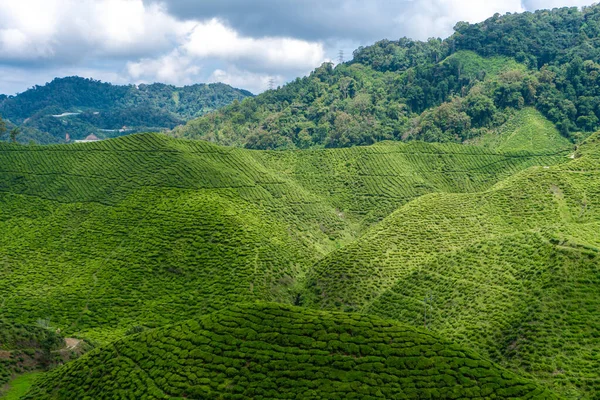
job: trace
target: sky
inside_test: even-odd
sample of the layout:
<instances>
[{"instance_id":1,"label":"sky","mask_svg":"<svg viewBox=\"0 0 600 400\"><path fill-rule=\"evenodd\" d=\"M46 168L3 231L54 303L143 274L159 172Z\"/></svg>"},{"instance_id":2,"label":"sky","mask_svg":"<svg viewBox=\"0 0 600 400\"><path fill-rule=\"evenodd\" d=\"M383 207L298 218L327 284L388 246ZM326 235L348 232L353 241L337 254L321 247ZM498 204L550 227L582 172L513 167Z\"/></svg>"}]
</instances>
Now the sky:
<instances>
[{"instance_id":1,"label":"sky","mask_svg":"<svg viewBox=\"0 0 600 400\"><path fill-rule=\"evenodd\" d=\"M416 39L450 36L457 21L480 22L496 13L532 11L543 8L590 5L596 1L582 0L0 0L0 93L15 94L35 85L42 85L56 77L78 75L118 84L163 82L180 86L198 83L222 82L257 93L267 90L271 79L278 85L307 74L325 61L337 61L341 49L346 60L351 59L353 50L362 45L368 45L382 39L395 40L404 36Z\"/></svg>"}]
</instances>

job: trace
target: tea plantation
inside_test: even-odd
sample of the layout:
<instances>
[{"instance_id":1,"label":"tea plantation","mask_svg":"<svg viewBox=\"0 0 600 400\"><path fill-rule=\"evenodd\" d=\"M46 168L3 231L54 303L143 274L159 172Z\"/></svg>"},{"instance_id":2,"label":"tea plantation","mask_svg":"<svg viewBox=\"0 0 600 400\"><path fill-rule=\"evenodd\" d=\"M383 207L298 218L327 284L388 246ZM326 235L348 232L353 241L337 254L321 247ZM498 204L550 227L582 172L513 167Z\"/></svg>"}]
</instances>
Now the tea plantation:
<instances>
[{"instance_id":1,"label":"tea plantation","mask_svg":"<svg viewBox=\"0 0 600 400\"><path fill-rule=\"evenodd\" d=\"M51 319L64 333L106 342L137 326L152 328L216 310L232 303L254 300L301 302L301 279L318 259L357 238L364 230L400 206L424 194L434 192L472 192L485 190L500 180L533 165L551 165L567 161L565 155L533 152L503 153L469 146L384 143L373 147L301 152L263 152L227 148L151 134L129 136L99 143L49 146L0 145L0 291L3 297L0 310L10 320L33 323L38 319Z\"/></svg>"},{"instance_id":2,"label":"tea plantation","mask_svg":"<svg viewBox=\"0 0 600 400\"><path fill-rule=\"evenodd\" d=\"M531 168L499 183L489 190L474 194L433 194L422 197L402 207L355 242L323 258L309 274L307 286L309 303L318 307L364 311L426 327L468 346L517 371L527 371L559 390L566 396L595 398L600 390L600 359L599 320L600 248L600 135L596 134L581 145L573 160L566 164Z\"/></svg>"},{"instance_id":3,"label":"tea plantation","mask_svg":"<svg viewBox=\"0 0 600 400\"><path fill-rule=\"evenodd\" d=\"M173 398L216 399L314 399L499 398L554 398L552 393L483 359L471 351L428 333L394 322L364 315L320 312L276 304L248 304L229 307L209 316L140 334L114 343L45 375L25 398L30 399L166 399Z\"/></svg>"},{"instance_id":4,"label":"tea plantation","mask_svg":"<svg viewBox=\"0 0 600 400\"><path fill-rule=\"evenodd\" d=\"M568 139L561 135L555 125L544 117L540 112L533 108L526 108L517 112L504 124L500 127L472 141L478 145L502 151L519 151L523 150L536 151L545 151L550 152L562 149L571 149L573 145Z\"/></svg>"},{"instance_id":5,"label":"tea plantation","mask_svg":"<svg viewBox=\"0 0 600 400\"><path fill-rule=\"evenodd\" d=\"M208 398L553 398L596 398L600 392L599 288L600 280L600 134L593 135L575 148L562 141L535 111L526 109L514 116L514 131L498 132L499 137L473 145L383 142L369 147L296 151L255 151L171 138L157 134L134 135L95 143L40 147L0 143L0 312L8 327L48 320L66 336L88 339L104 346L41 376L26 398ZM4 368L5 381L15 371Z\"/></svg>"}]
</instances>

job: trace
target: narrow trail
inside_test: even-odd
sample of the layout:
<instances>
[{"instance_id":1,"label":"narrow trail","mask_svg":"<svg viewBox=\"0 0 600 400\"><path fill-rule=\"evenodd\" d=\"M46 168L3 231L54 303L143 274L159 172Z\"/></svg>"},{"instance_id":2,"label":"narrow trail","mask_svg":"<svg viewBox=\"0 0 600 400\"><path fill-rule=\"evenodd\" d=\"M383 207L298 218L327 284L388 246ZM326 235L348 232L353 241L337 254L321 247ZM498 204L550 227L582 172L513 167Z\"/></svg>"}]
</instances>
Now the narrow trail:
<instances>
[{"instance_id":1,"label":"narrow trail","mask_svg":"<svg viewBox=\"0 0 600 400\"><path fill-rule=\"evenodd\" d=\"M81 342L81 340L80 339L72 338L65 338L66 348L66 349L70 350L74 350Z\"/></svg>"}]
</instances>

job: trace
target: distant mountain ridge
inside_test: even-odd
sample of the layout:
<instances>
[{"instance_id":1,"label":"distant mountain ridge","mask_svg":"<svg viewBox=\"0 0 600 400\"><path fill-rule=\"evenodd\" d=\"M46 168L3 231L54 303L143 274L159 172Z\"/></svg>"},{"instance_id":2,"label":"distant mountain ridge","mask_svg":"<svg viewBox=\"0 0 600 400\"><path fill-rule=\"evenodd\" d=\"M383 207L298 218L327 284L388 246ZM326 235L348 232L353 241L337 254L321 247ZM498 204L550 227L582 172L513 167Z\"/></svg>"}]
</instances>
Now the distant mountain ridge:
<instances>
[{"instance_id":1,"label":"distant mountain ridge","mask_svg":"<svg viewBox=\"0 0 600 400\"><path fill-rule=\"evenodd\" d=\"M181 87L159 83L134 85L115 85L95 80L75 76L63 78L57 78L43 86L35 86L28 90L15 96L0 95L0 116L7 121L9 126L20 126L22 133L18 140L25 142L32 140L44 144L64 142L67 132L72 140L81 139L92 133L102 138L115 137L125 134L149 130L158 131L173 128L178 125L236 101L253 95L247 91L233 88L222 83L208 84L198 84Z\"/></svg>"}]
</instances>

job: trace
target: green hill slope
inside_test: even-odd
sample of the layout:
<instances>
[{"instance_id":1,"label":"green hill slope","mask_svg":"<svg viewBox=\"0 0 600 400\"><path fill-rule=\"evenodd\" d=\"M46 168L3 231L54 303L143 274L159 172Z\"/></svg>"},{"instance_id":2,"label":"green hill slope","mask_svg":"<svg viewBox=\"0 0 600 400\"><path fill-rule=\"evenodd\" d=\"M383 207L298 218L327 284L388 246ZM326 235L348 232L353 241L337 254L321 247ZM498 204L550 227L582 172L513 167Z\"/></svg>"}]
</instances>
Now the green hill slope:
<instances>
[{"instance_id":1,"label":"green hill slope","mask_svg":"<svg viewBox=\"0 0 600 400\"><path fill-rule=\"evenodd\" d=\"M417 139L432 142L461 142L480 135L483 129L502 125L505 108L522 108L525 103L511 104L501 98L495 99L495 91L502 90L509 96L520 98L522 88L517 86L511 77L519 75L524 81L529 73L524 65L505 57L483 57L472 52L462 51L438 62L427 60L406 70L390 71L379 71L369 64L374 60L364 60L335 66L324 64L308 76L294 81L277 90L272 90L240 103L236 103L175 128L171 134L176 137L206 140L222 144L257 149L333 148L372 144L380 141ZM416 48L416 41L404 45Z\"/></svg>"},{"instance_id":2,"label":"green hill slope","mask_svg":"<svg viewBox=\"0 0 600 400\"><path fill-rule=\"evenodd\" d=\"M600 391L599 361L596 354L600 349L596 333L600 325L598 310L600 306L597 289L600 284L600 253L598 248L594 249L570 242L559 236L546 237L539 233L529 232L476 243L470 248L441 256L415 270L378 298L369 308L369 312L422 326L425 320L429 328L479 352L512 369L527 371L542 380L549 386L572 398L584 397L591 398Z\"/></svg>"},{"instance_id":3,"label":"green hill slope","mask_svg":"<svg viewBox=\"0 0 600 400\"><path fill-rule=\"evenodd\" d=\"M526 70L526 66L509 57L499 56L483 57L472 51L459 50L440 62L445 65L459 65L461 69L461 73L473 79L484 72L487 77L497 78L498 75L504 72L518 70Z\"/></svg>"},{"instance_id":4,"label":"green hill slope","mask_svg":"<svg viewBox=\"0 0 600 400\"><path fill-rule=\"evenodd\" d=\"M600 309L600 300L597 293L600 260L597 229L600 218L600 137L597 133L584 144L571 162L557 166L537 167L519 173L484 192L475 194L433 194L422 197L404 206L355 242L329 255L318 263L308 279L309 305L331 308L360 309L420 325L425 324L455 340L469 345L516 370L526 370L572 397L591 396L598 392L600 366L597 356L600 346L596 333L600 327L596 310Z\"/></svg>"},{"instance_id":5,"label":"green hill slope","mask_svg":"<svg viewBox=\"0 0 600 400\"><path fill-rule=\"evenodd\" d=\"M0 224L2 228L1 291L4 295L2 314L17 320L48 318L65 331L105 340L136 325L156 326L215 309L232 302L256 299L280 299L276 291L292 284L296 276L322 253L318 246L332 246L329 236L344 237L347 226L334 209L292 183L283 181L255 161L251 155L202 143L183 143L158 135L137 135L94 144L35 147L4 146L2 153L2 169Z\"/></svg>"},{"instance_id":6,"label":"green hill slope","mask_svg":"<svg viewBox=\"0 0 600 400\"><path fill-rule=\"evenodd\" d=\"M474 144L502 151L515 151L526 150L531 151L548 152L572 148L572 143L567 139L561 135L557 128L538 111L532 108L525 108L514 115L503 125L493 132L483 135L479 138L473 141Z\"/></svg>"},{"instance_id":7,"label":"green hill slope","mask_svg":"<svg viewBox=\"0 0 600 400\"><path fill-rule=\"evenodd\" d=\"M600 216L597 205L600 200L600 189L597 178L599 171L596 164L598 149L594 142L599 137L596 135L580 147L576 160L554 166L544 166L532 167L498 183L489 190L478 193L436 193L424 196L403 206L358 240L326 257L314 270L313 284L319 281L329 294L319 296L319 303L331 305L339 295L345 305L361 307L404 273L436 256L441 253L467 247L472 243L484 238L562 224L595 222ZM333 287L345 287L349 292L333 290ZM350 274L340 281L338 273ZM354 287L346 287L346 282Z\"/></svg>"},{"instance_id":8,"label":"green hill slope","mask_svg":"<svg viewBox=\"0 0 600 400\"><path fill-rule=\"evenodd\" d=\"M3 295L1 312L12 320L33 323L39 318L51 320L66 333L107 341L138 325L152 327L192 317L235 302L257 300L298 301L299 283L309 267L334 249L345 246L393 210L426 193L439 191L460 193L485 190L498 181L532 165L553 165L567 160L564 156L527 153L500 153L479 148L455 145L387 144L366 148L297 152L261 152L220 147L208 143L177 140L161 135L135 135L97 143L51 146L0 145L0 291Z\"/></svg>"},{"instance_id":9,"label":"green hill slope","mask_svg":"<svg viewBox=\"0 0 600 400\"><path fill-rule=\"evenodd\" d=\"M120 86L74 76L76 77L57 78L43 86L37 86L14 96L0 96L0 115L9 122L9 126L18 125L23 132L18 139L23 143L33 140L41 144L64 143L67 132L73 140L82 139L92 133L101 138L109 138L142 131L171 129L180 124L229 104L236 100L240 100L253 95L247 91L233 88L224 84L199 84L183 87L161 84ZM0 139L8 140L8 135L0 131Z\"/></svg>"},{"instance_id":10,"label":"green hill slope","mask_svg":"<svg viewBox=\"0 0 600 400\"><path fill-rule=\"evenodd\" d=\"M555 126L563 137L576 143L600 128L600 111L596 100L600 94L596 80L600 67L599 29L600 5L578 8L570 7L494 16L478 24L458 23L454 34L444 40L434 39L423 42L403 38L396 41L385 40L355 50L352 61L336 65L327 62L307 76L243 102L234 104L175 129L173 135L256 149L331 147L348 147L372 144L379 141L416 139L432 142L468 142L491 130L509 129L513 127L500 128L511 115L527 107L534 107Z\"/></svg>"},{"instance_id":11,"label":"green hill slope","mask_svg":"<svg viewBox=\"0 0 600 400\"><path fill-rule=\"evenodd\" d=\"M46 366L53 363L51 352L64 347L64 338L60 335L51 330L36 326L13 323L0 319L0 397L2 397L5 385L13 376L30 370L34 370L42 366Z\"/></svg>"},{"instance_id":12,"label":"green hill slope","mask_svg":"<svg viewBox=\"0 0 600 400\"><path fill-rule=\"evenodd\" d=\"M155 399L188 398L258 399L263 398L309 399L388 398L553 398L551 393L481 358L474 353L430 334L396 323L364 315L319 312L273 304L251 304L231 307L203 318L140 334L92 352L81 359L46 374L27 395L26 399L137 398Z\"/></svg>"},{"instance_id":13,"label":"green hill slope","mask_svg":"<svg viewBox=\"0 0 600 400\"><path fill-rule=\"evenodd\" d=\"M531 166L560 164L567 161L565 156L572 151L572 145L567 149L533 149L521 152L502 152L474 147L451 144L429 144L421 142L401 143L386 142L374 146L346 149L303 151L251 152L253 156L268 168L294 181L311 192L316 193L343 213L348 220L358 222L361 228L366 228L379 221L413 199L429 193L445 192L452 193L479 192L488 189L495 183Z\"/></svg>"}]
</instances>

